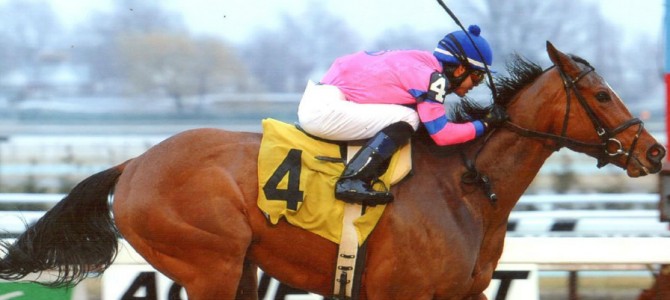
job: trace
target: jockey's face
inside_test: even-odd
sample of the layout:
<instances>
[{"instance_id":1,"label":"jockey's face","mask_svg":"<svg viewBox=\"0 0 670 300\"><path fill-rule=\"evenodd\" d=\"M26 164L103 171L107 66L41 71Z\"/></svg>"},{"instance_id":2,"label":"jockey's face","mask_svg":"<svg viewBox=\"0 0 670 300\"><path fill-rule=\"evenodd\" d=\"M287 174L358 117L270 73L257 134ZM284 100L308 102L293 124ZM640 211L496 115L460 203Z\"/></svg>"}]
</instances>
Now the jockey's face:
<instances>
[{"instance_id":1,"label":"jockey's face","mask_svg":"<svg viewBox=\"0 0 670 300\"><path fill-rule=\"evenodd\" d=\"M460 97L464 96L473 88L483 81L484 75L481 71L475 70L470 72L469 76L466 77L459 86L454 89L454 93ZM454 78L462 75L468 71L464 66L460 65L454 70Z\"/></svg>"}]
</instances>

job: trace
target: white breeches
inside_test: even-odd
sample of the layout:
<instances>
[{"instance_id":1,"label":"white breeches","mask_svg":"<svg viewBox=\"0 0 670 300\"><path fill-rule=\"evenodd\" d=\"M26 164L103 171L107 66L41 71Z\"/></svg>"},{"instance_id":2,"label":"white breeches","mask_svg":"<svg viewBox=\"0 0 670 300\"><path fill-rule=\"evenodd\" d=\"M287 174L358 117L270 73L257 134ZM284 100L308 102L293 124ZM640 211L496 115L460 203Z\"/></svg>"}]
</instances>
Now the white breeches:
<instances>
[{"instance_id":1,"label":"white breeches","mask_svg":"<svg viewBox=\"0 0 670 300\"><path fill-rule=\"evenodd\" d=\"M408 122L416 131L420 122L417 112L411 108L396 104L364 104L347 101L344 95L337 87L330 85L318 85L309 81L298 108L298 119L301 127L307 132L313 135L324 139L341 141L366 139L370 138L389 125L401 121Z\"/></svg>"}]
</instances>

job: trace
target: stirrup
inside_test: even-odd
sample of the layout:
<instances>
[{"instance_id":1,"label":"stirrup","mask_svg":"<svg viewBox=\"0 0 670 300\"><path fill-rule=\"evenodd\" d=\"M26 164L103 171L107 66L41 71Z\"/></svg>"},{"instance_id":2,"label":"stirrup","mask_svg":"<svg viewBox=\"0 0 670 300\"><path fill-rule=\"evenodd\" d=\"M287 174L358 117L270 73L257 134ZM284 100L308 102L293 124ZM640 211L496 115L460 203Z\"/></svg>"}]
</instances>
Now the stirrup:
<instances>
[{"instance_id":1,"label":"stirrup","mask_svg":"<svg viewBox=\"0 0 670 300\"><path fill-rule=\"evenodd\" d=\"M378 184L381 184L383 190L381 191L385 193L390 193L390 192L386 185L383 181L378 178L375 178L371 183L371 187L373 187Z\"/></svg>"},{"instance_id":2,"label":"stirrup","mask_svg":"<svg viewBox=\"0 0 670 300\"><path fill-rule=\"evenodd\" d=\"M358 204L362 204L370 206L374 206L388 203L394 200L393 194L389 191L384 183L380 179L375 179L369 187L361 186L363 190L354 188L340 190L340 188L345 188L340 185L342 181L338 181L335 188L335 197L338 199L348 203ZM377 183L381 183L384 190L382 191L377 191L372 188ZM346 180L350 180L362 185L366 185L362 181L355 179L344 179Z\"/></svg>"}]
</instances>

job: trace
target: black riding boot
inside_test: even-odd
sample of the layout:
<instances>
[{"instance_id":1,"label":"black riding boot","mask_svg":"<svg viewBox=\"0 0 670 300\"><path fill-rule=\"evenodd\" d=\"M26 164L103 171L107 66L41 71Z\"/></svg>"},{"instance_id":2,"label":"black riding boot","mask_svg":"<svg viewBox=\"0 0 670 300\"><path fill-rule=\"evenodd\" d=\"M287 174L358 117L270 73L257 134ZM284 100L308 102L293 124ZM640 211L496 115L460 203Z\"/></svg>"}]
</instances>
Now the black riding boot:
<instances>
[{"instance_id":1,"label":"black riding boot","mask_svg":"<svg viewBox=\"0 0 670 300\"><path fill-rule=\"evenodd\" d=\"M387 160L402 146L408 142L409 138L413 132L413 128L408 124L404 122L399 122L390 125L372 137L352 159L347 165L342 175L336 184L335 191L335 197L346 202L355 203L361 203L367 205L372 205L385 204L393 201L393 196L388 190L384 191L378 191L373 189L373 185L378 181L378 177L384 173L388 167Z\"/></svg>"}]
</instances>

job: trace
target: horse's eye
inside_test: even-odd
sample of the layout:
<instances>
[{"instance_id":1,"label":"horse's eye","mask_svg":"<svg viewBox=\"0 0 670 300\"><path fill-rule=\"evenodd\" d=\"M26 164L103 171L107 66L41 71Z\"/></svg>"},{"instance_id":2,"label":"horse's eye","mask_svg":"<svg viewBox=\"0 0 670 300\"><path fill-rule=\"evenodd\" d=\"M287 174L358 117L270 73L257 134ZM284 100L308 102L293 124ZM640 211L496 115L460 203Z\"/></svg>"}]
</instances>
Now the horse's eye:
<instances>
[{"instance_id":1,"label":"horse's eye","mask_svg":"<svg viewBox=\"0 0 670 300\"><path fill-rule=\"evenodd\" d=\"M611 100L609 93L602 91L597 93L596 92L595 98L600 102L607 102Z\"/></svg>"}]
</instances>

